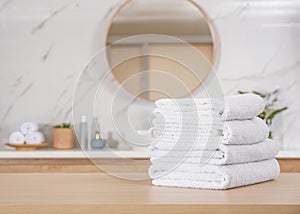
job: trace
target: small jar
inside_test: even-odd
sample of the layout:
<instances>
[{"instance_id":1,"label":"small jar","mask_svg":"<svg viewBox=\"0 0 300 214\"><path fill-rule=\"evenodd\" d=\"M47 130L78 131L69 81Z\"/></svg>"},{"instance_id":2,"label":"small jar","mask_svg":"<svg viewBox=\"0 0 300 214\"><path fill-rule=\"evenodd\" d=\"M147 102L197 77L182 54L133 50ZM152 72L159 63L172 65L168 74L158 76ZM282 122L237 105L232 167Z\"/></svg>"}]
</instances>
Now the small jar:
<instances>
[{"instance_id":1,"label":"small jar","mask_svg":"<svg viewBox=\"0 0 300 214\"><path fill-rule=\"evenodd\" d=\"M94 139L92 139L91 144L91 148L96 150L104 148L104 147L106 143L107 142L103 139L101 139L100 135L101 134L97 131Z\"/></svg>"}]
</instances>

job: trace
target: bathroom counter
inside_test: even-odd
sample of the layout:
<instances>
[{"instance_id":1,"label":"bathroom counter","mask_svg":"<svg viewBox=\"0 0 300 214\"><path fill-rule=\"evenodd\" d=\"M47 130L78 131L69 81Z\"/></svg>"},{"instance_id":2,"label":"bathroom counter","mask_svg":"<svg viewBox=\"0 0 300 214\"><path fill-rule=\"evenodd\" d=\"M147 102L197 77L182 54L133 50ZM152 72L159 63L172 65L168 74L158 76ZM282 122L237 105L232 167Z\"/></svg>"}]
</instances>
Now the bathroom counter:
<instances>
[{"instance_id":1,"label":"bathroom counter","mask_svg":"<svg viewBox=\"0 0 300 214\"><path fill-rule=\"evenodd\" d=\"M23 159L26 158L87 158L86 154L82 150L77 148L70 150L57 150L50 148L42 149L34 151L22 151L8 150L4 150L0 151L0 159L15 158ZM98 151L94 151L90 154L96 157L109 158L123 157L124 158L149 158L149 152L147 147L143 147L139 148L135 148L132 150L117 150L113 151L114 155L109 151L105 150ZM300 158L300 151L280 151L276 158Z\"/></svg>"},{"instance_id":2,"label":"bathroom counter","mask_svg":"<svg viewBox=\"0 0 300 214\"><path fill-rule=\"evenodd\" d=\"M300 213L300 173L283 173L276 180L255 185L223 191L219 191L177 188L172 188L152 186L150 180L142 181L131 181L118 179L103 173L3 173L0 176L0 213L142 213L180 213L184 212L189 213L198 213L202 211L213 213L221 212L234 213Z\"/></svg>"},{"instance_id":3,"label":"bathroom counter","mask_svg":"<svg viewBox=\"0 0 300 214\"><path fill-rule=\"evenodd\" d=\"M0 151L0 159L14 158L18 159L31 158L87 158L87 155L80 148L76 148L69 150L56 150L52 148L45 148L47 149L43 149L32 151L24 151L8 150L4 150ZM107 149L102 150L98 151L89 151L89 155L94 157L109 158L114 158L118 157L127 158L145 158L149 157L148 150L148 148L143 147L141 148L135 148L131 150L112 150L112 152Z\"/></svg>"}]
</instances>

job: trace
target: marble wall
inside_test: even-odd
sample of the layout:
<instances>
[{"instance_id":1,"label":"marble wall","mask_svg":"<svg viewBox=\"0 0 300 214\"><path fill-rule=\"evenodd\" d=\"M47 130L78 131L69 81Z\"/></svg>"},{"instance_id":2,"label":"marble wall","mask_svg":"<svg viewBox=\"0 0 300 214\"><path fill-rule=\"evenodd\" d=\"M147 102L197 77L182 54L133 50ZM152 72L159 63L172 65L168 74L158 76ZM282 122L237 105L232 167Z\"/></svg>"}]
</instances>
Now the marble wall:
<instances>
[{"instance_id":1,"label":"marble wall","mask_svg":"<svg viewBox=\"0 0 300 214\"><path fill-rule=\"evenodd\" d=\"M21 123L28 120L38 121L43 131L47 134L47 138L51 140L51 125L64 121L72 121L72 102L74 90L79 75L93 55L104 46L105 36L110 20L116 10L124 1L116 0L97 1L93 0L86 1L80 0L51 0L46 1L28 0L0 0L0 116L1 120L0 129L1 149L10 132L18 128ZM267 91L277 87L281 89L280 99L281 105L286 105L290 108L276 119L274 126L276 137L281 141L282 149L300 149L300 137L298 133L300 125L300 101L297 96L300 90L300 57L298 53L300 48L300 2L296 0L286 0L282 1L274 0L197 0L196 2L208 13L217 31L218 37L218 55L215 67L223 88L224 94L234 94L239 90L249 90L253 89ZM111 88L107 90L105 96L109 97L119 85L111 78ZM140 109L145 105L152 106L152 104L141 102ZM106 128L104 135L108 132L110 128Z\"/></svg>"}]
</instances>

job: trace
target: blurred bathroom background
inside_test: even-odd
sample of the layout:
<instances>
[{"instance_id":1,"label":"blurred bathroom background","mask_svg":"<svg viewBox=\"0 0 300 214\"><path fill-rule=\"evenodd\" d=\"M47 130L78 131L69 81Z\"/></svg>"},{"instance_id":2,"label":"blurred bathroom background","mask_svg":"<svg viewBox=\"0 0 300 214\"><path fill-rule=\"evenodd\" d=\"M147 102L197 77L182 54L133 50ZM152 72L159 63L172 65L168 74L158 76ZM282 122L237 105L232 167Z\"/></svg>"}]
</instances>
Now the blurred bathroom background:
<instances>
[{"instance_id":1,"label":"blurred bathroom background","mask_svg":"<svg viewBox=\"0 0 300 214\"><path fill-rule=\"evenodd\" d=\"M282 150L300 150L300 138L299 134L300 120L300 100L298 96L300 89L300 41L300 2L293 0L247 0L196 0L192 2L183 0L169 1L171 0L160 1L160 8L154 6L158 1L134 0L132 4L117 0L95 1L79 1L62 0L40 1L0 0L0 7L0 119L0 147L2 151L9 134L24 121L37 121L45 134L48 141L51 142L51 129L53 125L66 121L73 122L72 107L74 92L79 76L95 54L104 47L132 35L152 33L175 36L189 43L201 52L213 66L220 81L224 95L237 94L239 90L269 92L280 88L278 100L279 106L287 106L288 110L277 116L273 124L274 138L280 141ZM171 69L172 73L188 85L195 94L203 92L203 85L209 85L211 68L204 64L201 70L202 81L198 81L183 67L173 62L154 57L137 57L115 66L115 62L132 54L150 54L158 50L167 50L170 54L182 51L184 46L154 41L150 44L143 41L114 45L107 52L107 64L113 68L109 80L109 84L102 94L103 102L113 96L119 85L132 75L143 70ZM165 95L155 92L150 92L133 99L131 95L142 89L146 89L156 84L172 86L168 79L158 80L148 75L128 85L119 93L117 115L129 115L137 131L143 133L150 127L144 113L153 107L153 101ZM107 138L112 133L117 140L122 141L122 137L115 131L111 121L99 120L103 137ZM132 109L127 113L126 100L133 100ZM101 72L107 71L107 65L104 63L96 68ZM174 96L183 97L181 91L174 90ZM128 134L125 127L122 131L124 135Z\"/></svg>"}]
</instances>

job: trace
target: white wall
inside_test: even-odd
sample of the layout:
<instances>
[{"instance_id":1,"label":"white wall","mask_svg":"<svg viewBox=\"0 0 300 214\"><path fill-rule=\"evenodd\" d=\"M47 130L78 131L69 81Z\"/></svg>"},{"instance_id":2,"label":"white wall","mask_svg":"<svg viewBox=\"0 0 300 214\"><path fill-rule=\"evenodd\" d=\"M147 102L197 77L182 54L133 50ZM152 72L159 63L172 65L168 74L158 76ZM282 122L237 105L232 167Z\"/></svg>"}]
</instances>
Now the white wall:
<instances>
[{"instance_id":1,"label":"white wall","mask_svg":"<svg viewBox=\"0 0 300 214\"><path fill-rule=\"evenodd\" d=\"M16 129L23 121L30 120L38 121L44 131L48 133L51 125L59 122L72 120L72 97L78 76L92 56L103 46L107 29L110 19L122 1L112 0L101 1L91 0L87 1L53 0L44 1L30 0L0 0L0 116L1 120L0 131L1 144L5 142L10 132ZM278 86L282 89L281 98L282 105L286 105L290 108L275 121L275 131L283 149L300 149L300 138L298 134L300 125L300 101L297 96L300 90L300 59L299 55L300 41L300 2L292 0L279 1L269 0L244 1L240 0L198 0L199 5L203 7L211 18L218 32L219 44L219 50L216 69L221 81L225 94L235 94L237 90L270 90ZM111 88L106 91L107 98L119 85L111 78ZM153 106L145 101L136 106L140 107L146 105ZM134 116L142 117L142 110ZM123 100L131 96L124 93Z\"/></svg>"}]
</instances>

